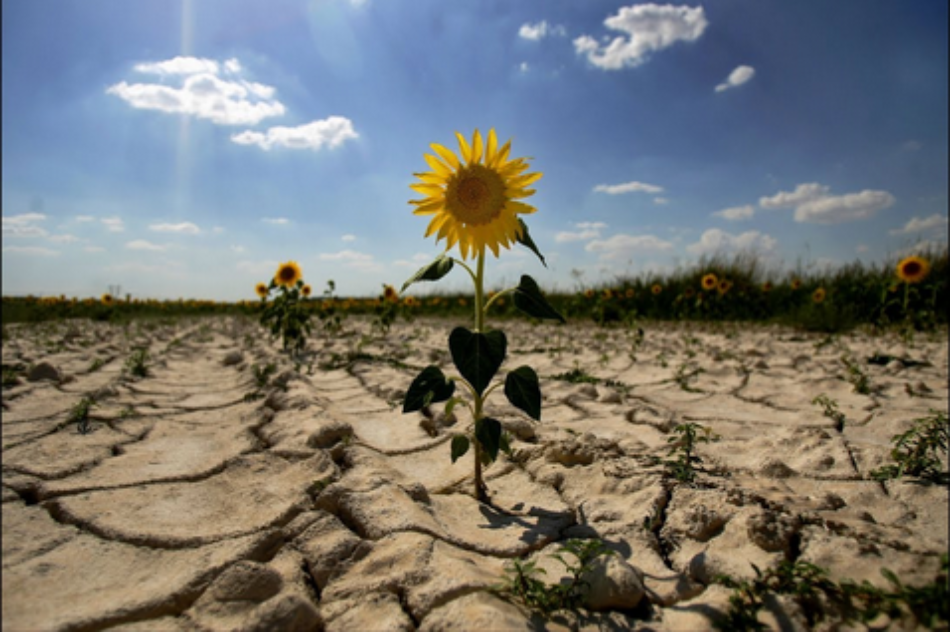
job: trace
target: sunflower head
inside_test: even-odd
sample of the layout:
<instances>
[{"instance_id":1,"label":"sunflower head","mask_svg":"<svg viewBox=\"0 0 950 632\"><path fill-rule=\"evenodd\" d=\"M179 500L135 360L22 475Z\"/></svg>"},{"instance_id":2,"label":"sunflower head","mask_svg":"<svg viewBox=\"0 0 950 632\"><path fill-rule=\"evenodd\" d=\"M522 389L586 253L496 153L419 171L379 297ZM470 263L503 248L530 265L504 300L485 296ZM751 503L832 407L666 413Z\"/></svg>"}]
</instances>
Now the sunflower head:
<instances>
[{"instance_id":1,"label":"sunflower head","mask_svg":"<svg viewBox=\"0 0 950 632\"><path fill-rule=\"evenodd\" d=\"M695 291L693 287L689 286L684 289L683 294L686 298L691 298L695 293Z\"/></svg>"},{"instance_id":2,"label":"sunflower head","mask_svg":"<svg viewBox=\"0 0 950 632\"><path fill-rule=\"evenodd\" d=\"M611 300L613 298L614 294L612 290L608 288L603 290L602 295L603 299L607 300Z\"/></svg>"},{"instance_id":3,"label":"sunflower head","mask_svg":"<svg viewBox=\"0 0 950 632\"><path fill-rule=\"evenodd\" d=\"M826 290L822 286L813 291L812 299L815 304L820 304L825 300L826 296Z\"/></svg>"},{"instance_id":4,"label":"sunflower head","mask_svg":"<svg viewBox=\"0 0 950 632\"><path fill-rule=\"evenodd\" d=\"M112 305L114 301L112 295L108 293L104 293L103 295L102 293L101 300L102 304L107 305Z\"/></svg>"},{"instance_id":5,"label":"sunflower head","mask_svg":"<svg viewBox=\"0 0 950 632\"><path fill-rule=\"evenodd\" d=\"M626 298L630 299L634 298L635 294L635 292L633 288L628 288L625 292L625 294Z\"/></svg>"},{"instance_id":6,"label":"sunflower head","mask_svg":"<svg viewBox=\"0 0 950 632\"><path fill-rule=\"evenodd\" d=\"M308 297L310 296L312 292L312 288L309 284L305 284L301 289L301 292L304 297Z\"/></svg>"},{"instance_id":7,"label":"sunflower head","mask_svg":"<svg viewBox=\"0 0 950 632\"><path fill-rule=\"evenodd\" d=\"M384 300L392 303L398 301L398 294L394 287L390 285L384 285L384 289L383 296Z\"/></svg>"},{"instance_id":8,"label":"sunflower head","mask_svg":"<svg viewBox=\"0 0 950 632\"><path fill-rule=\"evenodd\" d=\"M802 287L802 282L799 278L795 278L790 282L790 286L792 290L798 290Z\"/></svg>"},{"instance_id":9,"label":"sunflower head","mask_svg":"<svg viewBox=\"0 0 950 632\"><path fill-rule=\"evenodd\" d=\"M651 292L655 295L659 295L662 291L662 287L659 283L655 284L651 287Z\"/></svg>"},{"instance_id":10,"label":"sunflower head","mask_svg":"<svg viewBox=\"0 0 950 632\"><path fill-rule=\"evenodd\" d=\"M702 278L701 286L705 290L712 290L716 288L718 284L718 279L716 275L712 273L706 273Z\"/></svg>"},{"instance_id":11,"label":"sunflower head","mask_svg":"<svg viewBox=\"0 0 950 632\"><path fill-rule=\"evenodd\" d=\"M586 289L584 293L585 298L589 299L593 298L595 294L593 290L591 289Z\"/></svg>"},{"instance_id":12,"label":"sunflower head","mask_svg":"<svg viewBox=\"0 0 950 632\"><path fill-rule=\"evenodd\" d=\"M416 207L413 214L433 216L424 236L436 235L437 242L446 239L446 251L458 244L463 259L479 255L488 247L497 258L500 247L508 248L523 235L518 215L534 213L536 208L519 201L534 194L534 190L526 188L542 177L542 173L524 173L529 165L523 158L509 159L510 140L499 149L496 133L492 128L485 143L477 129L470 143L457 132L461 158L444 146L434 143L430 146L436 155L425 154L424 158L432 171L414 174L421 182L409 186L425 198L409 201Z\"/></svg>"},{"instance_id":13,"label":"sunflower head","mask_svg":"<svg viewBox=\"0 0 950 632\"><path fill-rule=\"evenodd\" d=\"M723 279L719 281L717 289L720 295L724 295L732 288L732 284L728 279Z\"/></svg>"},{"instance_id":14,"label":"sunflower head","mask_svg":"<svg viewBox=\"0 0 950 632\"><path fill-rule=\"evenodd\" d=\"M903 281L911 284L918 283L925 279L930 270L930 265L927 260L915 255L907 257L898 263L897 268L897 275Z\"/></svg>"},{"instance_id":15,"label":"sunflower head","mask_svg":"<svg viewBox=\"0 0 950 632\"><path fill-rule=\"evenodd\" d=\"M403 302L406 307L411 308L416 307L418 304L417 300L412 296L406 296Z\"/></svg>"},{"instance_id":16,"label":"sunflower head","mask_svg":"<svg viewBox=\"0 0 950 632\"><path fill-rule=\"evenodd\" d=\"M300 266L294 261L288 261L288 262L280 264L274 278L274 283L279 286L290 288L294 286L298 281L302 279L302 271Z\"/></svg>"},{"instance_id":17,"label":"sunflower head","mask_svg":"<svg viewBox=\"0 0 950 632\"><path fill-rule=\"evenodd\" d=\"M269 292L268 285L262 282L258 282L255 287L255 292L259 298L264 299L268 296Z\"/></svg>"}]
</instances>

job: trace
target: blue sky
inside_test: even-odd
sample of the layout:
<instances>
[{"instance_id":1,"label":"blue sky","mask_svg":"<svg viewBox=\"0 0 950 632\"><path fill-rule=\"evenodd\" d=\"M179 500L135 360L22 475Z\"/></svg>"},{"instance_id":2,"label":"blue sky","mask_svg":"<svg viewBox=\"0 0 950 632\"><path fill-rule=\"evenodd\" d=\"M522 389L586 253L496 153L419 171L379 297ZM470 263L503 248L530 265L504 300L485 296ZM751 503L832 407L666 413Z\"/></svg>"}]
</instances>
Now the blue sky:
<instances>
[{"instance_id":1,"label":"blue sky","mask_svg":"<svg viewBox=\"0 0 950 632\"><path fill-rule=\"evenodd\" d=\"M831 266L858 260L873 262L928 244L946 244L948 203L948 8L946 2L721 0L704 4L636 4L597 0L318 0L309 2L232 0L5 0L2 4L2 293L96 297L114 284L137 297L251 299L255 282L269 280L280 261L297 260L317 293L333 278L341 295L376 296L383 283L399 284L443 249L424 234L428 219L411 215L413 173L428 170L422 156L434 141L456 149L454 133L495 128L501 140L512 139L512 156L531 156L531 170L545 173L529 201L539 212L526 217L534 239L549 260L547 269L523 248L507 251L489 265L489 285L514 284L526 272L547 289L567 290L649 270L663 272L715 253L755 250L769 266ZM420 291L466 289L466 276L458 272Z\"/></svg>"}]
</instances>

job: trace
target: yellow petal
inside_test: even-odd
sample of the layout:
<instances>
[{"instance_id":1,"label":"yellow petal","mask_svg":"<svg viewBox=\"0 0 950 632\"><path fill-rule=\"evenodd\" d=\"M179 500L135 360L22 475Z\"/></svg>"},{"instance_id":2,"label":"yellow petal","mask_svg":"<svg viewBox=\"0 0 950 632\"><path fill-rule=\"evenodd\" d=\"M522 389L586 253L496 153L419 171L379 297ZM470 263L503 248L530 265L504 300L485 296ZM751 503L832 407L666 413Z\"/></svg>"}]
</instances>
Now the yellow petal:
<instances>
[{"instance_id":1,"label":"yellow petal","mask_svg":"<svg viewBox=\"0 0 950 632\"><path fill-rule=\"evenodd\" d=\"M505 206L506 209L514 213L521 214L530 214L535 213L537 209L530 205L514 200L509 200Z\"/></svg>"},{"instance_id":2,"label":"yellow petal","mask_svg":"<svg viewBox=\"0 0 950 632\"><path fill-rule=\"evenodd\" d=\"M433 184L438 185L445 185L445 179L441 176L435 173L429 172L422 173L414 173L413 175L421 180L425 183Z\"/></svg>"},{"instance_id":3,"label":"yellow petal","mask_svg":"<svg viewBox=\"0 0 950 632\"><path fill-rule=\"evenodd\" d=\"M494 128L491 128L488 137L485 158L485 164L490 167L494 164L497 152L497 137Z\"/></svg>"},{"instance_id":4,"label":"yellow petal","mask_svg":"<svg viewBox=\"0 0 950 632\"><path fill-rule=\"evenodd\" d=\"M440 199L434 200L426 200L415 209L414 208L413 214L418 215L428 215L439 212L444 206L444 200Z\"/></svg>"},{"instance_id":5,"label":"yellow petal","mask_svg":"<svg viewBox=\"0 0 950 632\"><path fill-rule=\"evenodd\" d=\"M421 194L430 196L433 195L439 195L445 192L442 186L435 184L417 183L413 183L409 185L411 189Z\"/></svg>"},{"instance_id":6,"label":"yellow petal","mask_svg":"<svg viewBox=\"0 0 950 632\"><path fill-rule=\"evenodd\" d=\"M499 167L503 167L507 160L511 145L511 141L509 139L502 147L498 152L495 165Z\"/></svg>"},{"instance_id":7,"label":"yellow petal","mask_svg":"<svg viewBox=\"0 0 950 632\"><path fill-rule=\"evenodd\" d=\"M451 173L451 169L436 157L429 154L424 154L424 158L426 161L436 174L447 178Z\"/></svg>"},{"instance_id":8,"label":"yellow petal","mask_svg":"<svg viewBox=\"0 0 950 632\"><path fill-rule=\"evenodd\" d=\"M543 177L543 173L538 172L536 173L531 173L525 174L515 177L509 179L507 183L509 187L515 187L520 188L531 184Z\"/></svg>"},{"instance_id":9,"label":"yellow petal","mask_svg":"<svg viewBox=\"0 0 950 632\"><path fill-rule=\"evenodd\" d=\"M458 159L454 152L439 144L434 143L429 146L454 170L457 170L460 164Z\"/></svg>"},{"instance_id":10,"label":"yellow petal","mask_svg":"<svg viewBox=\"0 0 950 632\"><path fill-rule=\"evenodd\" d=\"M482 157L483 149L483 141L479 131L476 129L473 136L472 151L471 160L470 164L480 162Z\"/></svg>"},{"instance_id":11,"label":"yellow petal","mask_svg":"<svg viewBox=\"0 0 950 632\"><path fill-rule=\"evenodd\" d=\"M459 143L461 156L463 160L467 165L472 163L471 157L472 155L471 148L467 141L461 133L455 132Z\"/></svg>"},{"instance_id":12,"label":"yellow petal","mask_svg":"<svg viewBox=\"0 0 950 632\"><path fill-rule=\"evenodd\" d=\"M537 192L532 189L517 189L509 193L510 192L506 191L506 195L512 200L525 198L532 195Z\"/></svg>"}]
</instances>

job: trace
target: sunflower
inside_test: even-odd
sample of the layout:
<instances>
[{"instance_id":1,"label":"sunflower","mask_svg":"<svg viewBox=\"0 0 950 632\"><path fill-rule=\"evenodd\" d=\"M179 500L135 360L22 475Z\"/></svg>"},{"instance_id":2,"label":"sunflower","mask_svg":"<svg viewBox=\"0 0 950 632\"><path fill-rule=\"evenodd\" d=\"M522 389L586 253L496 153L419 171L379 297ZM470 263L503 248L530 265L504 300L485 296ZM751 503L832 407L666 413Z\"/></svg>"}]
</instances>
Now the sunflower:
<instances>
[{"instance_id":1,"label":"sunflower","mask_svg":"<svg viewBox=\"0 0 950 632\"><path fill-rule=\"evenodd\" d=\"M486 246L498 257L500 246L508 248L523 235L517 215L535 213L535 208L518 200L532 196L535 190L525 188L542 177L542 173L523 173L529 166L524 158L509 160L510 140L499 149L495 130L490 130L486 145L476 128L471 145L460 133L456 132L464 165L454 152L439 144L430 144L436 155L424 154L425 160L433 171L413 174L423 182L411 184L410 188L426 197L420 200L411 200L416 215L433 215L425 234L426 238L436 233L438 242L446 238L447 250L458 244L463 259L483 254Z\"/></svg>"},{"instance_id":2,"label":"sunflower","mask_svg":"<svg viewBox=\"0 0 950 632\"><path fill-rule=\"evenodd\" d=\"M289 261L279 266L274 278L274 284L290 288L294 286L302 277L302 272L300 266L294 261Z\"/></svg>"},{"instance_id":3,"label":"sunflower","mask_svg":"<svg viewBox=\"0 0 950 632\"><path fill-rule=\"evenodd\" d=\"M790 286L793 291L795 290L799 290L800 289L802 285L802 281L800 279L796 278L790 282Z\"/></svg>"},{"instance_id":4,"label":"sunflower","mask_svg":"<svg viewBox=\"0 0 950 632\"><path fill-rule=\"evenodd\" d=\"M812 299L815 304L820 304L825 300L826 296L826 290L822 286L813 291Z\"/></svg>"},{"instance_id":5,"label":"sunflower","mask_svg":"<svg viewBox=\"0 0 950 632\"><path fill-rule=\"evenodd\" d=\"M309 284L306 284L301 288L301 292L304 297L308 297L310 296L312 292L312 288Z\"/></svg>"},{"instance_id":6,"label":"sunflower","mask_svg":"<svg viewBox=\"0 0 950 632\"><path fill-rule=\"evenodd\" d=\"M655 295L659 295L662 291L662 286L659 284L654 284L651 289L652 293Z\"/></svg>"},{"instance_id":7,"label":"sunflower","mask_svg":"<svg viewBox=\"0 0 950 632\"><path fill-rule=\"evenodd\" d=\"M595 295L593 290L591 289L586 289L584 293L585 298L590 299L592 299Z\"/></svg>"},{"instance_id":8,"label":"sunflower","mask_svg":"<svg viewBox=\"0 0 950 632\"><path fill-rule=\"evenodd\" d=\"M918 256L909 256L899 262L896 269L898 277L903 281L910 284L919 283L929 274L930 269L930 265L928 261Z\"/></svg>"},{"instance_id":9,"label":"sunflower","mask_svg":"<svg viewBox=\"0 0 950 632\"><path fill-rule=\"evenodd\" d=\"M403 302L405 306L411 308L417 306L418 302L415 298L411 296L407 296L404 300Z\"/></svg>"},{"instance_id":10,"label":"sunflower","mask_svg":"<svg viewBox=\"0 0 950 632\"><path fill-rule=\"evenodd\" d=\"M695 294L695 290L690 286L689 286L684 289L683 294L685 298L690 298Z\"/></svg>"},{"instance_id":11,"label":"sunflower","mask_svg":"<svg viewBox=\"0 0 950 632\"><path fill-rule=\"evenodd\" d=\"M384 285L384 291L383 296L384 300L392 303L398 301L398 294L394 287L390 285Z\"/></svg>"},{"instance_id":12,"label":"sunflower","mask_svg":"<svg viewBox=\"0 0 950 632\"><path fill-rule=\"evenodd\" d=\"M718 287L718 291L720 295L724 295L732 288L732 284L728 279L723 279L719 281Z\"/></svg>"},{"instance_id":13,"label":"sunflower","mask_svg":"<svg viewBox=\"0 0 950 632\"><path fill-rule=\"evenodd\" d=\"M628 288L625 293L626 298L630 299L634 298L635 294L635 292L633 288Z\"/></svg>"},{"instance_id":14,"label":"sunflower","mask_svg":"<svg viewBox=\"0 0 950 632\"><path fill-rule=\"evenodd\" d=\"M108 293L104 293L101 297L101 300L102 304L106 305L110 305L113 303L113 299L112 295Z\"/></svg>"},{"instance_id":15,"label":"sunflower","mask_svg":"<svg viewBox=\"0 0 950 632\"><path fill-rule=\"evenodd\" d=\"M255 291L258 296L263 299L267 297L269 293L268 286L262 282L258 282L255 287Z\"/></svg>"},{"instance_id":16,"label":"sunflower","mask_svg":"<svg viewBox=\"0 0 950 632\"><path fill-rule=\"evenodd\" d=\"M718 279L714 273L708 273L702 277L702 282L701 282L703 290L711 290L716 288L718 284Z\"/></svg>"},{"instance_id":17,"label":"sunflower","mask_svg":"<svg viewBox=\"0 0 950 632\"><path fill-rule=\"evenodd\" d=\"M612 299L614 295L612 290L610 289L604 289L602 293L602 295L603 299L607 300L611 300Z\"/></svg>"}]
</instances>

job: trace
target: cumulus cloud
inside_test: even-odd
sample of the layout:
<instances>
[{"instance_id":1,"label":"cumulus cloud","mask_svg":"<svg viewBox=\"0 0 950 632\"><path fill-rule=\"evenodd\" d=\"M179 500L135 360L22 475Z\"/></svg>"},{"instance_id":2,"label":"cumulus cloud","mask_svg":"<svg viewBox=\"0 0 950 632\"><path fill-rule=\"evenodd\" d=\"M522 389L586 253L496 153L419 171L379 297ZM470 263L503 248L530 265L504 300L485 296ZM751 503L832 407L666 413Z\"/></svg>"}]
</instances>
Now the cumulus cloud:
<instances>
[{"instance_id":1,"label":"cumulus cloud","mask_svg":"<svg viewBox=\"0 0 950 632\"><path fill-rule=\"evenodd\" d=\"M123 232L125 229L124 222L121 217L113 216L115 217L101 218L100 222L105 225L107 229L111 232Z\"/></svg>"},{"instance_id":2,"label":"cumulus cloud","mask_svg":"<svg viewBox=\"0 0 950 632\"><path fill-rule=\"evenodd\" d=\"M922 240L906 247L898 250L893 254L898 258L902 258L913 255L925 255L930 253L943 251L947 246L946 241L932 240Z\"/></svg>"},{"instance_id":3,"label":"cumulus cloud","mask_svg":"<svg viewBox=\"0 0 950 632\"><path fill-rule=\"evenodd\" d=\"M236 143L246 145L256 145L265 150L269 150L273 147L283 147L293 149L306 149L319 150L325 146L331 149L338 147L343 144L346 140L358 138L358 134L354 131L351 120L340 116L331 116L326 119L314 121L308 124L295 127L278 126L269 128L266 133L257 132L248 130L231 136L231 140Z\"/></svg>"},{"instance_id":4,"label":"cumulus cloud","mask_svg":"<svg viewBox=\"0 0 950 632\"><path fill-rule=\"evenodd\" d=\"M244 80L238 76L243 70L236 59L227 60L224 64L229 76L226 80L220 77L220 65L213 60L190 57L176 57L170 60L137 64L134 69L141 73L160 75L163 79L169 77L181 79L181 86L173 86L162 83L130 83L123 81L108 87L106 92L122 99L135 108L190 115L209 120L219 125L255 125L265 118L283 115L285 111L284 105L274 99L275 88L258 83Z\"/></svg>"},{"instance_id":5,"label":"cumulus cloud","mask_svg":"<svg viewBox=\"0 0 950 632\"><path fill-rule=\"evenodd\" d=\"M739 86L749 81L754 76L755 72L754 68L746 65L740 65L731 72L726 81L717 85L714 91L721 92Z\"/></svg>"},{"instance_id":6,"label":"cumulus cloud","mask_svg":"<svg viewBox=\"0 0 950 632\"><path fill-rule=\"evenodd\" d=\"M49 241L56 243L74 243L79 241L79 238L73 235L69 234L58 234L49 236Z\"/></svg>"},{"instance_id":7,"label":"cumulus cloud","mask_svg":"<svg viewBox=\"0 0 950 632\"><path fill-rule=\"evenodd\" d=\"M560 25L549 25L546 20L534 24L526 23L521 26L519 30L519 35L521 38L533 41L537 41L547 36L562 36L566 35L566 29Z\"/></svg>"},{"instance_id":8,"label":"cumulus cloud","mask_svg":"<svg viewBox=\"0 0 950 632\"><path fill-rule=\"evenodd\" d=\"M356 240L357 238L355 235L351 234L346 234L341 237L341 241L348 242L352 242Z\"/></svg>"},{"instance_id":9,"label":"cumulus cloud","mask_svg":"<svg viewBox=\"0 0 950 632\"><path fill-rule=\"evenodd\" d=\"M88 215L80 215L75 217L75 222L83 223L95 221L95 217Z\"/></svg>"},{"instance_id":10,"label":"cumulus cloud","mask_svg":"<svg viewBox=\"0 0 950 632\"><path fill-rule=\"evenodd\" d=\"M713 228L705 231L698 242L688 245L687 250L691 253L698 255L734 251L754 251L767 254L775 250L778 242L775 238L753 230L744 232L738 235L734 235L717 228Z\"/></svg>"},{"instance_id":11,"label":"cumulus cloud","mask_svg":"<svg viewBox=\"0 0 950 632\"><path fill-rule=\"evenodd\" d=\"M561 243L591 240L600 237L601 230L607 227L607 224L600 222L582 222L573 224L577 230L573 232L563 231L556 234L555 239L556 243Z\"/></svg>"},{"instance_id":12,"label":"cumulus cloud","mask_svg":"<svg viewBox=\"0 0 950 632\"><path fill-rule=\"evenodd\" d=\"M830 196L807 202L797 207L794 216L796 221L802 223L807 222L823 224L833 224L869 218L878 212L893 205L895 201L894 197L886 191L865 190L860 192L837 196Z\"/></svg>"},{"instance_id":13,"label":"cumulus cloud","mask_svg":"<svg viewBox=\"0 0 950 632\"><path fill-rule=\"evenodd\" d=\"M761 207L766 209L793 208L810 201L826 196L829 190L828 186L817 184L819 183L807 183L803 184L799 184L793 192L780 192L773 196L760 198L759 203Z\"/></svg>"},{"instance_id":14,"label":"cumulus cloud","mask_svg":"<svg viewBox=\"0 0 950 632\"><path fill-rule=\"evenodd\" d=\"M932 230L938 228L946 230L948 223L948 217L940 214L935 214L923 219L915 217L911 219L901 228L890 230L890 234L894 235L918 233Z\"/></svg>"},{"instance_id":15,"label":"cumulus cloud","mask_svg":"<svg viewBox=\"0 0 950 632\"><path fill-rule=\"evenodd\" d=\"M2 216L2 233L4 237L45 237L49 232L36 223L45 221L47 218L45 214L32 212L10 216Z\"/></svg>"},{"instance_id":16,"label":"cumulus cloud","mask_svg":"<svg viewBox=\"0 0 950 632\"><path fill-rule=\"evenodd\" d=\"M669 203L669 199L664 197L655 197L654 199L654 203L658 205L665 205Z\"/></svg>"},{"instance_id":17,"label":"cumulus cloud","mask_svg":"<svg viewBox=\"0 0 950 632\"><path fill-rule=\"evenodd\" d=\"M128 242L125 245L126 248L132 250L155 251L165 251L168 246L154 244L146 240L139 239Z\"/></svg>"},{"instance_id":18,"label":"cumulus cloud","mask_svg":"<svg viewBox=\"0 0 950 632\"><path fill-rule=\"evenodd\" d=\"M97 246L88 246L84 248L84 251L88 253L100 253L105 252L105 248Z\"/></svg>"},{"instance_id":19,"label":"cumulus cloud","mask_svg":"<svg viewBox=\"0 0 950 632\"><path fill-rule=\"evenodd\" d=\"M712 213L713 216L722 218L727 220L734 221L749 219L754 216L754 207L751 205L744 205L746 206L731 207Z\"/></svg>"},{"instance_id":20,"label":"cumulus cloud","mask_svg":"<svg viewBox=\"0 0 950 632\"><path fill-rule=\"evenodd\" d=\"M201 232L198 226L191 222L183 222L175 224L167 223L159 223L150 225L148 229L158 232L172 232L186 234L198 234Z\"/></svg>"},{"instance_id":21,"label":"cumulus cloud","mask_svg":"<svg viewBox=\"0 0 950 632\"><path fill-rule=\"evenodd\" d=\"M428 253L417 253L409 260L401 259L393 262L392 266L411 268L416 269L428 264L432 261L432 255Z\"/></svg>"},{"instance_id":22,"label":"cumulus cloud","mask_svg":"<svg viewBox=\"0 0 950 632\"><path fill-rule=\"evenodd\" d=\"M584 249L589 252L598 253L601 260L607 261L628 259L639 255L644 252L663 251L669 250L673 247L672 243L651 235L639 235L617 234L605 240L596 240L589 242Z\"/></svg>"},{"instance_id":23,"label":"cumulus cloud","mask_svg":"<svg viewBox=\"0 0 950 632\"><path fill-rule=\"evenodd\" d=\"M336 262L347 267L368 271L378 271L382 268L376 263L372 254L363 253L351 250L344 250L336 253L321 253L318 258L322 261Z\"/></svg>"},{"instance_id":24,"label":"cumulus cloud","mask_svg":"<svg viewBox=\"0 0 950 632\"><path fill-rule=\"evenodd\" d=\"M613 185L600 184L594 187L594 192L601 192L613 195L635 192L643 192L653 194L663 192L663 188L659 186L635 181L626 183Z\"/></svg>"},{"instance_id":25,"label":"cumulus cloud","mask_svg":"<svg viewBox=\"0 0 950 632\"><path fill-rule=\"evenodd\" d=\"M5 246L1 249L3 253L18 254L32 256L59 256L59 252L48 248L29 246Z\"/></svg>"},{"instance_id":26,"label":"cumulus cloud","mask_svg":"<svg viewBox=\"0 0 950 632\"><path fill-rule=\"evenodd\" d=\"M617 14L607 18L603 23L607 28L622 33L612 39L606 36L599 42L593 37L585 34L573 41L576 54L585 55L590 63L605 70L614 70L641 65L648 60L651 53L665 49L681 41L694 41L702 35L708 25L703 7L660 5L649 3L620 8Z\"/></svg>"},{"instance_id":27,"label":"cumulus cloud","mask_svg":"<svg viewBox=\"0 0 950 632\"><path fill-rule=\"evenodd\" d=\"M275 225L288 225L290 222L290 220L282 217L276 218L265 217L261 219L263 222Z\"/></svg>"}]
</instances>

